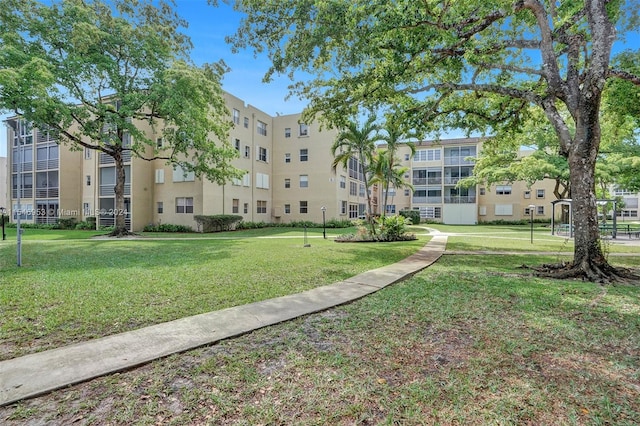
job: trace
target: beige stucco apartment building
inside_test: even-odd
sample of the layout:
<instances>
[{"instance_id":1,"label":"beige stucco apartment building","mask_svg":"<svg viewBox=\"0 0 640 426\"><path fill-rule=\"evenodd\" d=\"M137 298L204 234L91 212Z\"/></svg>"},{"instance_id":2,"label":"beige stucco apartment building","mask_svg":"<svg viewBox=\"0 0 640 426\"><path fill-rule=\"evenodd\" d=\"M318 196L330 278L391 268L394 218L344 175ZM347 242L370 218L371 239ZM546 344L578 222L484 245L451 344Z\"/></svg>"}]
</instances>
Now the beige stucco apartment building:
<instances>
[{"instance_id":1,"label":"beige stucco apartment building","mask_svg":"<svg viewBox=\"0 0 640 426\"><path fill-rule=\"evenodd\" d=\"M300 123L301 114L272 117L229 93L224 95L234 126L229 135L230 141L239 153L233 164L246 173L243 177L220 185L205 179L200 179L160 160L148 161L133 157L126 158L125 202L128 226L136 232L148 224L168 223L186 225L197 229L194 215L238 214L247 222L286 223L294 221L308 221L319 223L324 219L354 219L364 214L365 205L364 186L358 173L343 167L331 168L333 158L330 149L338 133L334 130L320 130L317 124ZM23 121L14 117L7 120L9 165L3 167L11 177L4 187L11 194L10 207L12 221L20 214L24 222L53 223L60 218L74 217L81 221L95 216L101 225L108 226L113 224L115 173L114 160L107 155L91 150L78 151L57 143L53 136L27 126ZM149 128L144 131L162 150L162 139ZM20 209L18 209L18 192L20 188Z\"/></svg>"},{"instance_id":2,"label":"beige stucco apartment building","mask_svg":"<svg viewBox=\"0 0 640 426\"><path fill-rule=\"evenodd\" d=\"M318 124L301 123L301 114L271 116L227 92L225 96L233 127L228 138L239 154L232 164L245 172L244 176L221 185L194 176L159 160L149 162L138 158L127 158L125 196L127 223L133 231L138 231L148 224L181 224L197 229L194 215L232 214L242 216L244 221L274 223L305 221L321 223L323 219L356 219L365 216L366 192L359 166L355 159L345 168L332 169L333 156L330 148L338 134L335 130L319 129ZM389 189L387 213L396 213L402 210L418 210L422 219L450 224L473 224L501 219L507 221L529 219L532 211L535 219L550 218L554 181L546 180L527 187L524 182L505 183L488 187L457 188L457 182L473 173L473 160L483 148L481 137L419 142L414 156L406 145L400 145L398 156L408 171L404 177L414 188ZM13 221L17 218L17 194L20 186L21 218L27 222L54 223L60 218L73 217L81 221L95 216L101 226L113 225L115 170L112 158L95 150L74 151L56 141L49 133L29 128L15 117L7 120L9 163L1 170L8 170L6 189L11 199L6 202ZM383 194L379 186L372 189L374 213L379 213L383 206ZM163 150L162 139L148 127L145 132ZM631 207L629 214L638 212Z\"/></svg>"}]
</instances>

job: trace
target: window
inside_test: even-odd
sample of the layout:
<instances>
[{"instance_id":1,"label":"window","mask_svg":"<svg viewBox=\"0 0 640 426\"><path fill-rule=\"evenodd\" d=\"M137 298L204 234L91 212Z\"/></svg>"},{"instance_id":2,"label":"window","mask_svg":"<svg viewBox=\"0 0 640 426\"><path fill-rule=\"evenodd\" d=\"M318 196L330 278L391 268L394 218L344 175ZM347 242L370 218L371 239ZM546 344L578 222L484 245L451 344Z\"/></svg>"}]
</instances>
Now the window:
<instances>
[{"instance_id":1,"label":"window","mask_svg":"<svg viewBox=\"0 0 640 426\"><path fill-rule=\"evenodd\" d=\"M300 149L300 160L301 162L305 162L308 161L308 149Z\"/></svg>"},{"instance_id":2,"label":"window","mask_svg":"<svg viewBox=\"0 0 640 426\"><path fill-rule=\"evenodd\" d=\"M267 124L263 122L258 120L257 125L257 133L263 136L267 136Z\"/></svg>"},{"instance_id":3,"label":"window","mask_svg":"<svg viewBox=\"0 0 640 426\"><path fill-rule=\"evenodd\" d=\"M309 128L307 124L300 123L299 126L299 136L308 136L309 134Z\"/></svg>"},{"instance_id":4,"label":"window","mask_svg":"<svg viewBox=\"0 0 640 426\"><path fill-rule=\"evenodd\" d=\"M245 158L249 159L250 157L250 150L251 150L249 146L245 146L244 154L244 158Z\"/></svg>"},{"instance_id":5,"label":"window","mask_svg":"<svg viewBox=\"0 0 640 426\"><path fill-rule=\"evenodd\" d=\"M366 193L364 184L362 182L359 186L359 195L360 197L364 197Z\"/></svg>"},{"instance_id":6,"label":"window","mask_svg":"<svg viewBox=\"0 0 640 426\"><path fill-rule=\"evenodd\" d=\"M410 191L409 189L405 189L404 192L404 196L410 196Z\"/></svg>"},{"instance_id":7,"label":"window","mask_svg":"<svg viewBox=\"0 0 640 426\"><path fill-rule=\"evenodd\" d=\"M265 189L269 189L269 175L267 174L260 173L256 173L256 188Z\"/></svg>"},{"instance_id":8,"label":"window","mask_svg":"<svg viewBox=\"0 0 640 426\"><path fill-rule=\"evenodd\" d=\"M353 196L357 196L358 194L358 186L356 182L351 182L350 180L349 185L349 195Z\"/></svg>"},{"instance_id":9,"label":"window","mask_svg":"<svg viewBox=\"0 0 640 426\"><path fill-rule=\"evenodd\" d=\"M526 216L530 216L532 212L531 210L532 210L531 208L527 207L524 210L524 215Z\"/></svg>"},{"instance_id":10,"label":"window","mask_svg":"<svg viewBox=\"0 0 640 426\"><path fill-rule=\"evenodd\" d=\"M357 219L358 217L358 204L349 204L349 210L348 215L349 219Z\"/></svg>"},{"instance_id":11,"label":"window","mask_svg":"<svg viewBox=\"0 0 640 426\"><path fill-rule=\"evenodd\" d=\"M394 205L387 205L386 212L390 214L395 214L396 212L396 206Z\"/></svg>"},{"instance_id":12,"label":"window","mask_svg":"<svg viewBox=\"0 0 640 426\"><path fill-rule=\"evenodd\" d=\"M161 137L156 139L156 147L158 148L162 148L163 146L163 137L162 139Z\"/></svg>"},{"instance_id":13,"label":"window","mask_svg":"<svg viewBox=\"0 0 640 426\"><path fill-rule=\"evenodd\" d=\"M432 219L441 218L442 216L442 211L441 207L422 207L420 208L421 218Z\"/></svg>"},{"instance_id":14,"label":"window","mask_svg":"<svg viewBox=\"0 0 640 426\"><path fill-rule=\"evenodd\" d=\"M409 161L410 159L410 154L405 154L405 161Z\"/></svg>"},{"instance_id":15,"label":"window","mask_svg":"<svg viewBox=\"0 0 640 426\"><path fill-rule=\"evenodd\" d=\"M157 212L158 214L162 214L163 212L163 202L157 202Z\"/></svg>"},{"instance_id":16,"label":"window","mask_svg":"<svg viewBox=\"0 0 640 426\"><path fill-rule=\"evenodd\" d=\"M544 206L537 206L536 209L536 214L539 215L544 215L545 213L545 211Z\"/></svg>"},{"instance_id":17,"label":"window","mask_svg":"<svg viewBox=\"0 0 640 426\"><path fill-rule=\"evenodd\" d=\"M92 153L91 155L92 151L90 148L85 148L84 151L84 158L87 160L91 159Z\"/></svg>"},{"instance_id":18,"label":"window","mask_svg":"<svg viewBox=\"0 0 640 426\"><path fill-rule=\"evenodd\" d=\"M512 216L513 214L513 205L511 204L507 204L503 205L499 204L495 204L495 215L498 216Z\"/></svg>"},{"instance_id":19,"label":"window","mask_svg":"<svg viewBox=\"0 0 640 426\"><path fill-rule=\"evenodd\" d=\"M291 186L291 180L289 178L285 178L284 183L284 187L286 188L290 188Z\"/></svg>"},{"instance_id":20,"label":"window","mask_svg":"<svg viewBox=\"0 0 640 426\"><path fill-rule=\"evenodd\" d=\"M480 195L485 195L486 191L487 190L483 187L482 186L479 190Z\"/></svg>"},{"instance_id":21,"label":"window","mask_svg":"<svg viewBox=\"0 0 640 426\"><path fill-rule=\"evenodd\" d=\"M259 214L266 214L267 212L267 201L265 200L258 200L257 203L257 208L256 212Z\"/></svg>"},{"instance_id":22,"label":"window","mask_svg":"<svg viewBox=\"0 0 640 426\"><path fill-rule=\"evenodd\" d=\"M346 176L341 175L340 177L339 186L341 189L345 189L346 187Z\"/></svg>"},{"instance_id":23,"label":"window","mask_svg":"<svg viewBox=\"0 0 640 426\"><path fill-rule=\"evenodd\" d=\"M242 181L242 185L246 187L250 187L251 185L251 174L248 172L243 176Z\"/></svg>"},{"instance_id":24,"label":"window","mask_svg":"<svg viewBox=\"0 0 640 426\"><path fill-rule=\"evenodd\" d=\"M536 192L536 198L541 199L541 198L545 198L545 190L543 189L537 189Z\"/></svg>"},{"instance_id":25,"label":"window","mask_svg":"<svg viewBox=\"0 0 640 426\"><path fill-rule=\"evenodd\" d=\"M173 176L173 182L184 182L193 181L195 180L195 176L194 172L190 172L183 170L183 168L178 165L176 165L175 167L174 165Z\"/></svg>"},{"instance_id":26,"label":"window","mask_svg":"<svg viewBox=\"0 0 640 426\"><path fill-rule=\"evenodd\" d=\"M91 186L91 175L86 175L86 186Z\"/></svg>"},{"instance_id":27,"label":"window","mask_svg":"<svg viewBox=\"0 0 640 426\"><path fill-rule=\"evenodd\" d=\"M291 205L289 204L285 204L284 207L284 213L286 214L290 214L291 212Z\"/></svg>"},{"instance_id":28,"label":"window","mask_svg":"<svg viewBox=\"0 0 640 426\"><path fill-rule=\"evenodd\" d=\"M301 214L307 214L308 212L308 202L306 201L300 201L299 203L300 209L299 207L300 213Z\"/></svg>"},{"instance_id":29,"label":"window","mask_svg":"<svg viewBox=\"0 0 640 426\"><path fill-rule=\"evenodd\" d=\"M249 203L244 203L243 208L243 210L244 214L248 214L249 207Z\"/></svg>"},{"instance_id":30,"label":"window","mask_svg":"<svg viewBox=\"0 0 640 426\"><path fill-rule=\"evenodd\" d=\"M267 148L260 147L256 147L258 148L258 160L260 161L267 162L268 158L268 153Z\"/></svg>"},{"instance_id":31,"label":"window","mask_svg":"<svg viewBox=\"0 0 640 426\"><path fill-rule=\"evenodd\" d=\"M291 128L285 128L284 132L285 134L285 138L290 138L291 136Z\"/></svg>"},{"instance_id":32,"label":"window","mask_svg":"<svg viewBox=\"0 0 640 426\"><path fill-rule=\"evenodd\" d=\"M523 195L525 199L530 199L531 197L531 191L529 190L525 190Z\"/></svg>"},{"instance_id":33,"label":"window","mask_svg":"<svg viewBox=\"0 0 640 426\"><path fill-rule=\"evenodd\" d=\"M155 183L160 184L164 183L164 169L156 169L155 172Z\"/></svg>"},{"instance_id":34,"label":"window","mask_svg":"<svg viewBox=\"0 0 640 426\"><path fill-rule=\"evenodd\" d=\"M240 140L236 138L234 141L234 147L239 153L240 151Z\"/></svg>"},{"instance_id":35,"label":"window","mask_svg":"<svg viewBox=\"0 0 640 426\"><path fill-rule=\"evenodd\" d=\"M308 187L308 175L300 175L299 184L300 184L300 188L304 188Z\"/></svg>"},{"instance_id":36,"label":"window","mask_svg":"<svg viewBox=\"0 0 640 426\"><path fill-rule=\"evenodd\" d=\"M290 163L291 161L291 154L289 153L285 153L285 163Z\"/></svg>"},{"instance_id":37,"label":"window","mask_svg":"<svg viewBox=\"0 0 640 426\"><path fill-rule=\"evenodd\" d=\"M193 213L193 198L191 197L180 197L176 198L176 213Z\"/></svg>"},{"instance_id":38,"label":"window","mask_svg":"<svg viewBox=\"0 0 640 426\"><path fill-rule=\"evenodd\" d=\"M239 114L239 110L238 110L234 108L233 111L233 123L235 124L239 124L240 122Z\"/></svg>"},{"instance_id":39,"label":"window","mask_svg":"<svg viewBox=\"0 0 640 426\"><path fill-rule=\"evenodd\" d=\"M248 117L244 117L244 128L249 128L249 119Z\"/></svg>"},{"instance_id":40,"label":"window","mask_svg":"<svg viewBox=\"0 0 640 426\"><path fill-rule=\"evenodd\" d=\"M441 158L441 149L427 149L425 150L417 150L414 156L414 161L420 162L429 161L439 161Z\"/></svg>"},{"instance_id":41,"label":"window","mask_svg":"<svg viewBox=\"0 0 640 426\"><path fill-rule=\"evenodd\" d=\"M83 203L83 215L86 216L91 216L91 212L90 203Z\"/></svg>"},{"instance_id":42,"label":"window","mask_svg":"<svg viewBox=\"0 0 640 426\"><path fill-rule=\"evenodd\" d=\"M239 199L232 199L232 213L237 214L239 213Z\"/></svg>"},{"instance_id":43,"label":"window","mask_svg":"<svg viewBox=\"0 0 640 426\"><path fill-rule=\"evenodd\" d=\"M511 186L509 185L500 185L496 186L496 194L499 195L510 195L512 190Z\"/></svg>"},{"instance_id":44,"label":"window","mask_svg":"<svg viewBox=\"0 0 640 426\"><path fill-rule=\"evenodd\" d=\"M343 200L340 201L341 205L341 215L346 215L347 213L347 201Z\"/></svg>"}]
</instances>

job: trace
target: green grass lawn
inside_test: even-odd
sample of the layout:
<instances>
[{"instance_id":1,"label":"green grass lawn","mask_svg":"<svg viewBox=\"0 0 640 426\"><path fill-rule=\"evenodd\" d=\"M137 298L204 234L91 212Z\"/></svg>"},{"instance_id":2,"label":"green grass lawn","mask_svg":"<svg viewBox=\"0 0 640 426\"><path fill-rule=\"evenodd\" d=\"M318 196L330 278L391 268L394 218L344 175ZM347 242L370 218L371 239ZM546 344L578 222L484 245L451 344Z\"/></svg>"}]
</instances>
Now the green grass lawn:
<instances>
[{"instance_id":1,"label":"green grass lawn","mask_svg":"<svg viewBox=\"0 0 640 426\"><path fill-rule=\"evenodd\" d=\"M83 231L47 231L29 230L24 236L21 268L15 267L15 242L5 241L0 247L0 304L2 311L0 360L39 350L137 328L182 317L294 293L345 279L361 272L403 259L424 245L427 239L397 244L338 244L329 239L321 239L322 231L314 230L315 238L308 232L310 247L304 247L303 232L285 228L213 234L217 239L206 239L189 233L190 238L118 240L93 240L85 238L94 234ZM68 240L66 232L86 239ZM247 238L258 235L265 238Z\"/></svg>"},{"instance_id":2,"label":"green grass lawn","mask_svg":"<svg viewBox=\"0 0 640 426\"><path fill-rule=\"evenodd\" d=\"M569 243L537 229L531 246L527 227L442 227L440 231L465 235L448 237L455 250L526 251L522 254L444 255L438 262L410 279L352 303L153 362L142 367L97 379L0 409L0 423L12 426L26 424L146 425L159 424L285 424L318 425L384 424L389 425L456 424L635 425L640 423L640 285L600 285L579 281L532 278L519 265L557 262L557 252ZM310 238L311 248L302 248L299 234L291 240L274 231L253 239L108 241L59 241L24 243L28 263L38 252L47 262L19 270L10 263L14 245L1 247L3 328L7 317L15 329L2 329L2 348L26 345L39 349L67 338L78 339L87 333L136 327L158 314L180 316L186 305L209 310L217 298L200 281L209 282L209 287L227 272L229 286L243 284L227 293L232 303L253 294L266 298L273 292L295 292L300 281L315 282L325 275L330 282L406 255L421 246L427 239L409 244L338 244L318 238ZM608 244L612 264L640 268L640 248ZM78 325L64 315L66 300L74 300ZM162 275L171 277L171 285L162 285ZM5 303L8 294L13 305Z\"/></svg>"}]
</instances>

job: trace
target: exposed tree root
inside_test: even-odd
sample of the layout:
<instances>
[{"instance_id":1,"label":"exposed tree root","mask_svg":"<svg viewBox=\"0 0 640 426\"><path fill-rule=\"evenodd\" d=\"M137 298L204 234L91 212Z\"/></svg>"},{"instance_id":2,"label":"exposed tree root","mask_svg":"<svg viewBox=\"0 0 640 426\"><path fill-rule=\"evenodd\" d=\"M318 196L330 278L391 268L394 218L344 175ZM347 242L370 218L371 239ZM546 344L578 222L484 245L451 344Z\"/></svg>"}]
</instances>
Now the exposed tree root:
<instances>
[{"instance_id":1,"label":"exposed tree root","mask_svg":"<svg viewBox=\"0 0 640 426\"><path fill-rule=\"evenodd\" d=\"M136 234L127 230L126 228L116 228L107 235L110 237L114 237L119 238L131 236L135 236Z\"/></svg>"},{"instance_id":2,"label":"exposed tree root","mask_svg":"<svg viewBox=\"0 0 640 426\"><path fill-rule=\"evenodd\" d=\"M578 279L604 284L619 283L636 284L640 284L640 271L624 268L617 268L613 267L608 264L599 265L588 262L579 263L569 262L563 262L556 264L544 264L540 266L522 266L534 271L534 275L540 277L556 279Z\"/></svg>"}]
</instances>

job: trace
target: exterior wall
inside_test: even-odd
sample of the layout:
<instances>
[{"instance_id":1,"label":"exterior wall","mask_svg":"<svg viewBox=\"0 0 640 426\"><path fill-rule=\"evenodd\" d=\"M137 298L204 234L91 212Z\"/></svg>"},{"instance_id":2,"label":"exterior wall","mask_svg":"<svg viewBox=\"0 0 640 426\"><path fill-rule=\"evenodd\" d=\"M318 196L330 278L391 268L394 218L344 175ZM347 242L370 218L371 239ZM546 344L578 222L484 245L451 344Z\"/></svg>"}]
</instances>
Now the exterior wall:
<instances>
[{"instance_id":1,"label":"exterior wall","mask_svg":"<svg viewBox=\"0 0 640 426\"><path fill-rule=\"evenodd\" d=\"M490 188L482 186L479 189L480 193L479 200L479 222L486 222L500 220L510 221L527 220L531 217L529 207L533 205L533 219L551 219L552 213L552 207L551 202L555 200L554 189L555 181L551 179L536 182L529 187L523 182L505 183L501 185L494 185Z\"/></svg>"},{"instance_id":2,"label":"exterior wall","mask_svg":"<svg viewBox=\"0 0 640 426\"><path fill-rule=\"evenodd\" d=\"M621 188L612 188L612 196L622 198L623 207L617 212L618 222L631 221L636 221L640 220L640 193L634 193Z\"/></svg>"},{"instance_id":3,"label":"exterior wall","mask_svg":"<svg viewBox=\"0 0 640 426\"><path fill-rule=\"evenodd\" d=\"M337 171L332 170L333 157L330 148L335 140L337 132L329 130L320 131L318 122L308 125L300 122L301 114L274 117L273 202L273 221L277 223L288 223L294 221L308 221L322 223L324 206L325 220L336 218L347 218L348 212L342 213L341 202L350 200L347 183L341 189L339 176L343 176L343 182L347 182L347 174L343 167L338 166ZM288 182L288 188L284 182Z\"/></svg>"}]
</instances>

